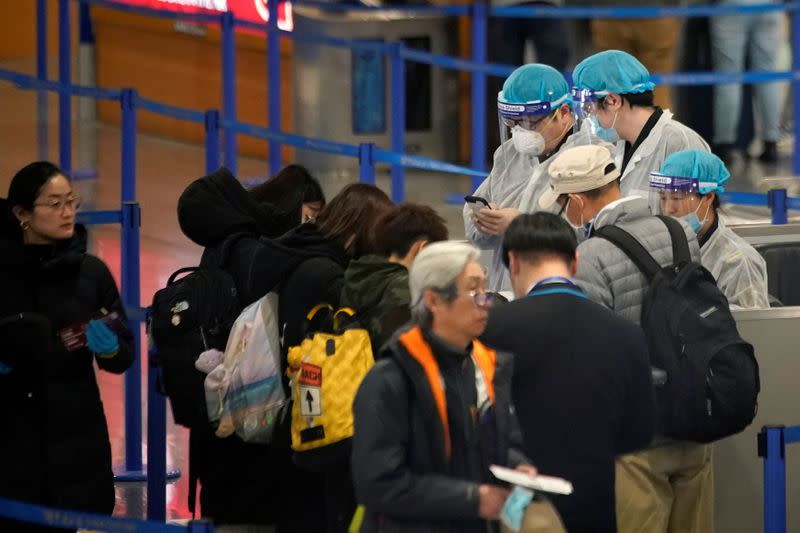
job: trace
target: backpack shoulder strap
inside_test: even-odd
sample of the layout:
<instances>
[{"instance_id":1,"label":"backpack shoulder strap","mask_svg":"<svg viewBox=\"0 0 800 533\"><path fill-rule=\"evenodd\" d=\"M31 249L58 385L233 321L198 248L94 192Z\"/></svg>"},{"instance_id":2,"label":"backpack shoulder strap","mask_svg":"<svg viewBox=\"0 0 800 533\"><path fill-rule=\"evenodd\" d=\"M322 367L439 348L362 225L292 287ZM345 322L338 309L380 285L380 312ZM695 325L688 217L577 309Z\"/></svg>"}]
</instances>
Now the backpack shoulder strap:
<instances>
[{"instance_id":1,"label":"backpack shoulder strap","mask_svg":"<svg viewBox=\"0 0 800 533\"><path fill-rule=\"evenodd\" d=\"M672 217L661 215L656 216L666 225L669 232L672 244L673 258L673 265L687 264L692 261L688 239L682 225Z\"/></svg>"},{"instance_id":2,"label":"backpack shoulder strap","mask_svg":"<svg viewBox=\"0 0 800 533\"><path fill-rule=\"evenodd\" d=\"M641 272L651 281L656 274L662 269L659 264L645 248L628 232L616 226L603 226L594 233L599 236L607 240L616 246L629 257Z\"/></svg>"}]
</instances>

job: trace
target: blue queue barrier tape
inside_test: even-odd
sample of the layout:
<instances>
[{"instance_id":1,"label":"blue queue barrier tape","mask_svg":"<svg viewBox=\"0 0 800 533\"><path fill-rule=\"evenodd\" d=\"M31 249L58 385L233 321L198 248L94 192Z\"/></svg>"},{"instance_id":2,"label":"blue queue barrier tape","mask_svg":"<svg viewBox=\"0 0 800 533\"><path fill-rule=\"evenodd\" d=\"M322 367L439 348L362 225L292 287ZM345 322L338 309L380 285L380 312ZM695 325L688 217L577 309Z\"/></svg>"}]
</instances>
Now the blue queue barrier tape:
<instances>
[{"instance_id":1,"label":"blue queue barrier tape","mask_svg":"<svg viewBox=\"0 0 800 533\"><path fill-rule=\"evenodd\" d=\"M141 323L146 323L148 318L148 314L151 308L133 307L124 307L129 321L133 321Z\"/></svg>"},{"instance_id":2,"label":"blue queue barrier tape","mask_svg":"<svg viewBox=\"0 0 800 533\"><path fill-rule=\"evenodd\" d=\"M375 165L373 157L373 153L375 145L370 143L364 143L359 145L359 182L374 185L375 183Z\"/></svg>"},{"instance_id":3,"label":"blue queue barrier tape","mask_svg":"<svg viewBox=\"0 0 800 533\"><path fill-rule=\"evenodd\" d=\"M484 72L473 71L471 75L471 98L472 106L471 129L472 133L471 160L471 167L478 171L483 171L486 166L486 155L487 137L486 133L487 77ZM472 6L472 33L473 61L478 64L485 63L487 56L488 5L485 0L477 0ZM473 175L472 184L472 189L476 190L483 179Z\"/></svg>"},{"instance_id":4,"label":"blue queue barrier tape","mask_svg":"<svg viewBox=\"0 0 800 533\"><path fill-rule=\"evenodd\" d=\"M363 4L347 3L340 4L314 0L293 0L292 3L298 6L303 6L314 7L324 11L344 12L343 11L411 13L414 14L436 14L448 16L457 16L470 14L467 6L440 6L418 5L409 5L385 7L376 7Z\"/></svg>"},{"instance_id":5,"label":"blue queue barrier tape","mask_svg":"<svg viewBox=\"0 0 800 533\"><path fill-rule=\"evenodd\" d=\"M269 17L268 25L271 30L267 34L268 107L267 111L268 125L273 131L281 131L281 68L280 45L280 35L278 31L278 0L269 0L267 4ZM274 140L269 142L269 174L276 175L282 167L281 144Z\"/></svg>"},{"instance_id":6,"label":"blue queue barrier tape","mask_svg":"<svg viewBox=\"0 0 800 533\"><path fill-rule=\"evenodd\" d=\"M759 454L763 459L763 509L764 533L786 533L786 476L784 430L783 426L765 426L761 431L758 437L758 448Z\"/></svg>"},{"instance_id":7,"label":"blue queue barrier tape","mask_svg":"<svg viewBox=\"0 0 800 533\"><path fill-rule=\"evenodd\" d=\"M790 426L784 428L784 440L785 444L792 444L800 442L800 426Z\"/></svg>"},{"instance_id":8,"label":"blue queue barrier tape","mask_svg":"<svg viewBox=\"0 0 800 533\"><path fill-rule=\"evenodd\" d=\"M69 95L85 97L104 100L118 100L121 94L120 90L101 89L71 84L64 84L54 81L40 80L35 77L19 72L4 69L0 69L0 80L9 82L17 86L22 89L28 89L43 90L56 93L64 93Z\"/></svg>"},{"instance_id":9,"label":"blue queue barrier tape","mask_svg":"<svg viewBox=\"0 0 800 533\"><path fill-rule=\"evenodd\" d=\"M481 171L477 171L473 169L435 160L425 157L392 152L376 147L373 152L373 158L376 163L393 164L401 165L407 168L472 176L485 178L487 174Z\"/></svg>"},{"instance_id":10,"label":"blue queue barrier tape","mask_svg":"<svg viewBox=\"0 0 800 533\"><path fill-rule=\"evenodd\" d=\"M48 77L47 44L47 0L37 0L36 7L36 32L37 78L41 81L46 81ZM40 160L49 160L49 129L48 125L49 117L49 111L47 94L43 91L37 91L37 134L38 156Z\"/></svg>"},{"instance_id":11,"label":"blue queue barrier tape","mask_svg":"<svg viewBox=\"0 0 800 533\"><path fill-rule=\"evenodd\" d=\"M88 181L95 180L98 176L98 171L95 169L77 169L73 170L70 177L73 182Z\"/></svg>"},{"instance_id":12,"label":"blue queue barrier tape","mask_svg":"<svg viewBox=\"0 0 800 533\"><path fill-rule=\"evenodd\" d=\"M222 114L226 120L235 121L237 116L236 77L236 60L234 19L232 12L224 12L220 18L221 34L222 94ZM224 134L224 149L225 164L235 176L237 171L237 161L238 153L236 132L232 130L226 130Z\"/></svg>"},{"instance_id":13,"label":"blue queue barrier tape","mask_svg":"<svg viewBox=\"0 0 800 533\"><path fill-rule=\"evenodd\" d=\"M183 108L151 100L137 95L136 98L137 107L141 110L146 111L180 120L202 124L205 124L206 116L204 112Z\"/></svg>"},{"instance_id":14,"label":"blue queue barrier tape","mask_svg":"<svg viewBox=\"0 0 800 533\"><path fill-rule=\"evenodd\" d=\"M70 0L58 0L59 28L58 32L59 82L65 86L71 84L71 47ZM69 174L72 169L72 134L71 99L69 94L61 91L58 98L59 130L59 163L62 170Z\"/></svg>"},{"instance_id":15,"label":"blue queue barrier tape","mask_svg":"<svg viewBox=\"0 0 800 533\"><path fill-rule=\"evenodd\" d=\"M35 504L31 504L0 498L0 516L32 524L73 530L81 529L114 533L184 533L190 530L183 526L173 525L127 518L118 518L104 515L51 508Z\"/></svg>"},{"instance_id":16,"label":"blue queue barrier tape","mask_svg":"<svg viewBox=\"0 0 800 533\"><path fill-rule=\"evenodd\" d=\"M359 149L357 145L353 145L336 142L323 139L312 138L281 132L276 132L267 128L241 122L233 122L221 118L220 123L223 130L232 130L245 135L267 140L273 140L299 148L348 157L359 158Z\"/></svg>"},{"instance_id":17,"label":"blue queue barrier tape","mask_svg":"<svg viewBox=\"0 0 800 533\"><path fill-rule=\"evenodd\" d=\"M174 19L200 23L215 24L219 22L219 14L192 13L163 10L133 5L107 0L77 0L78 2L94 6L101 7L134 14L144 15L167 19Z\"/></svg>"},{"instance_id":18,"label":"blue queue barrier tape","mask_svg":"<svg viewBox=\"0 0 800 533\"><path fill-rule=\"evenodd\" d=\"M275 28L246 20L236 19L235 26L254 31L265 32L270 32L274 31L284 36L300 42L325 45L333 47L353 49L354 50L364 50L377 51L383 53L388 53L390 49L390 44L380 43L368 40L362 41L348 39L305 30L295 29L291 31Z\"/></svg>"},{"instance_id":19,"label":"blue queue barrier tape","mask_svg":"<svg viewBox=\"0 0 800 533\"><path fill-rule=\"evenodd\" d=\"M205 164L206 174L210 174L217 170L220 166L220 136L219 138L220 121L219 112L216 110L208 110L205 114Z\"/></svg>"},{"instance_id":20,"label":"blue queue barrier tape","mask_svg":"<svg viewBox=\"0 0 800 533\"><path fill-rule=\"evenodd\" d=\"M390 57L390 98L393 103L390 110L390 145L393 152L398 153L405 152L406 108L406 65L401 53L405 47L399 43L392 43ZM402 164L391 164L391 198L395 203L403 201L405 190L405 172Z\"/></svg>"},{"instance_id":21,"label":"blue queue barrier tape","mask_svg":"<svg viewBox=\"0 0 800 533\"><path fill-rule=\"evenodd\" d=\"M78 212L76 215L76 222L80 224L89 225L114 224L122 224L122 210L109 210L107 211L98 211Z\"/></svg>"},{"instance_id":22,"label":"blue queue barrier tape","mask_svg":"<svg viewBox=\"0 0 800 533\"><path fill-rule=\"evenodd\" d=\"M402 51L402 57L410 61L461 71L478 72L498 77L507 77L515 70L514 66L473 61L455 57L435 54L413 49L405 48Z\"/></svg>"},{"instance_id":23,"label":"blue queue barrier tape","mask_svg":"<svg viewBox=\"0 0 800 533\"><path fill-rule=\"evenodd\" d=\"M590 19L594 18L615 19L627 19L664 18L671 17L678 18L752 15L776 12L793 11L797 9L797 2L791 2L786 5L770 3L747 5L704 5L665 7L589 7L583 8L527 6L523 7L496 7L491 9L490 13L492 17L513 18L566 19Z\"/></svg>"},{"instance_id":24,"label":"blue queue barrier tape","mask_svg":"<svg viewBox=\"0 0 800 533\"><path fill-rule=\"evenodd\" d=\"M793 81L798 79L800 72L796 71L775 71L771 72L757 71L748 71L738 73L708 72L693 72L666 74L651 74L651 80L658 85L683 86L700 86L724 84L750 84Z\"/></svg>"}]
</instances>

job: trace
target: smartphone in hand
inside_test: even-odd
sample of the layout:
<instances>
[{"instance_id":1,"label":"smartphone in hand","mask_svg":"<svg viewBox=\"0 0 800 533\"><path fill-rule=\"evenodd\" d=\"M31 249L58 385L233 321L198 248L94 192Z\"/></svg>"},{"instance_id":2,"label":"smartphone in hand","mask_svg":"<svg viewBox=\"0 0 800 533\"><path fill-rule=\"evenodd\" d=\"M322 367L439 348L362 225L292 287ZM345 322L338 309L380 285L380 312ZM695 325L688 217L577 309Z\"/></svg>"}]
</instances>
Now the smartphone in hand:
<instances>
[{"instance_id":1,"label":"smartphone in hand","mask_svg":"<svg viewBox=\"0 0 800 533\"><path fill-rule=\"evenodd\" d=\"M465 202L469 204L473 212L476 212L485 207L491 209L488 201L484 198L479 196L468 195L464 197Z\"/></svg>"}]
</instances>

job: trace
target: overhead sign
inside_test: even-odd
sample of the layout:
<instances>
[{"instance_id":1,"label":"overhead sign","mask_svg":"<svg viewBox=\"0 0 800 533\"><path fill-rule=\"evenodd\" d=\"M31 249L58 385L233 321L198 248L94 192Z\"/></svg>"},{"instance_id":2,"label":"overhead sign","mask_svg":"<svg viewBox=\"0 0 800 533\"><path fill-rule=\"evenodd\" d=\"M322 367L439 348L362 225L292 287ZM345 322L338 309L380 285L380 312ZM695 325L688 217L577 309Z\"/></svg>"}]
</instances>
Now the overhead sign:
<instances>
[{"instance_id":1,"label":"overhead sign","mask_svg":"<svg viewBox=\"0 0 800 533\"><path fill-rule=\"evenodd\" d=\"M189 13L220 13L228 11L234 12L234 17L256 23L267 23L270 19L266 0L115 0L120 2L135 6ZM278 27L284 30L291 31L293 27L291 3L287 1L279 2L278 11Z\"/></svg>"}]
</instances>

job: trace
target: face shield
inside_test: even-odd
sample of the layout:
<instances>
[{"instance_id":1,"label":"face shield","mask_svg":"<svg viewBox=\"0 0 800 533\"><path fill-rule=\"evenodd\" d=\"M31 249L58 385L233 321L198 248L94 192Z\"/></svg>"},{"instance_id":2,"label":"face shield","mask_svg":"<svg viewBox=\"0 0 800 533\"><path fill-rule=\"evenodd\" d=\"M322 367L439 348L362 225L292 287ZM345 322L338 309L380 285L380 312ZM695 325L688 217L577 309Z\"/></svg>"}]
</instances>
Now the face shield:
<instances>
[{"instance_id":1,"label":"face shield","mask_svg":"<svg viewBox=\"0 0 800 533\"><path fill-rule=\"evenodd\" d=\"M685 177L670 176L653 171L650 175L650 196L649 201L652 214L667 215L676 218L682 218L688 216L696 211L702 198L699 180Z\"/></svg>"},{"instance_id":2,"label":"face shield","mask_svg":"<svg viewBox=\"0 0 800 533\"><path fill-rule=\"evenodd\" d=\"M517 151L525 155L538 156L545 152L545 148L547 141L541 132L556 116L555 111L568 100L568 95L566 94L554 102L545 102L541 101L524 103L509 103L498 98L498 122L500 130L500 137L502 144L511 139Z\"/></svg>"},{"instance_id":3,"label":"face shield","mask_svg":"<svg viewBox=\"0 0 800 533\"><path fill-rule=\"evenodd\" d=\"M576 144L586 144L613 143L620 139L614 128L605 128L600 125L597 115L601 100L608 95L608 91L596 91L574 87L571 92L575 122L575 129L578 134L576 138Z\"/></svg>"}]
</instances>

